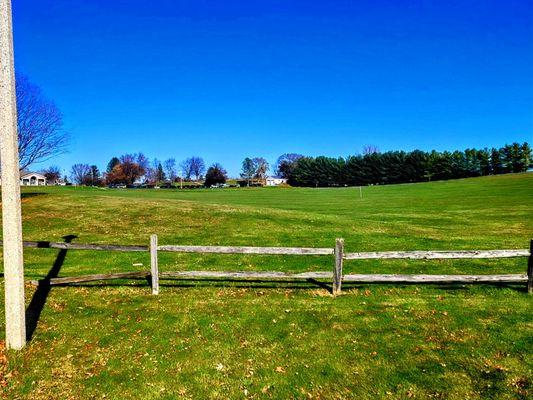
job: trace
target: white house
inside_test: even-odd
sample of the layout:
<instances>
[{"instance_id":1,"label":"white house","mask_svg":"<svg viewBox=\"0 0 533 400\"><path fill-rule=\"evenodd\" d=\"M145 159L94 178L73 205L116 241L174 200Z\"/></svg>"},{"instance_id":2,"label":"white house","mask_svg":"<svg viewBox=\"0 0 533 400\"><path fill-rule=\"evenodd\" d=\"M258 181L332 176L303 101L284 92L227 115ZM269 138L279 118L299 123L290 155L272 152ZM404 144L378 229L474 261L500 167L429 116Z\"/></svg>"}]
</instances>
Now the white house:
<instances>
[{"instance_id":1,"label":"white house","mask_svg":"<svg viewBox=\"0 0 533 400\"><path fill-rule=\"evenodd\" d=\"M267 177L266 180L266 186L278 186L283 184L287 184L288 179L276 176L272 176L274 177Z\"/></svg>"},{"instance_id":2,"label":"white house","mask_svg":"<svg viewBox=\"0 0 533 400\"><path fill-rule=\"evenodd\" d=\"M30 172L26 172L28 173L22 173L20 178L20 182L21 186L45 186L47 182L47 178L43 175L38 173Z\"/></svg>"}]
</instances>

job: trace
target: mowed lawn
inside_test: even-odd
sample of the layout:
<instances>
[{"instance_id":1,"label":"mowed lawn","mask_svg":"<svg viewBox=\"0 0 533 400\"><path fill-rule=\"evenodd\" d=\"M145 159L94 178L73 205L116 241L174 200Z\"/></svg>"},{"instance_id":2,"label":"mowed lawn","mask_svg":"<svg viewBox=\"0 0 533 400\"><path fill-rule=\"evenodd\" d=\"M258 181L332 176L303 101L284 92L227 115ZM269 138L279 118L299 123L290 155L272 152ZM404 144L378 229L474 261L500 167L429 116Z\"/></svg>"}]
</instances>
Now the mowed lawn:
<instances>
[{"instance_id":1,"label":"mowed lawn","mask_svg":"<svg viewBox=\"0 0 533 400\"><path fill-rule=\"evenodd\" d=\"M162 281L160 296L152 296L145 280L53 288L47 293L27 285L26 299L39 322L27 347L21 352L7 352L0 342L0 397L36 399L78 399L91 398L122 399L182 398L369 399L437 398L454 399L526 399L532 395L533 297L525 293L525 285L492 286L344 285L342 297L332 298L326 288L306 283ZM328 247L333 247L335 238L344 237L347 251L485 249L527 249L533 234L533 173L406 185L364 187L362 200L357 188L316 189L284 188L201 190L117 190L82 188L23 188L24 239L61 241L63 236L75 235L78 243L148 244L150 234L158 233L160 244ZM149 254L25 249L26 280L44 278L55 264L60 276L149 269ZM332 257L160 254L160 270L224 270L329 271L334 266ZM493 260L417 261L351 261L345 263L345 273L526 273L527 258ZM4 336L3 302L0 308L0 341Z\"/></svg>"}]
</instances>

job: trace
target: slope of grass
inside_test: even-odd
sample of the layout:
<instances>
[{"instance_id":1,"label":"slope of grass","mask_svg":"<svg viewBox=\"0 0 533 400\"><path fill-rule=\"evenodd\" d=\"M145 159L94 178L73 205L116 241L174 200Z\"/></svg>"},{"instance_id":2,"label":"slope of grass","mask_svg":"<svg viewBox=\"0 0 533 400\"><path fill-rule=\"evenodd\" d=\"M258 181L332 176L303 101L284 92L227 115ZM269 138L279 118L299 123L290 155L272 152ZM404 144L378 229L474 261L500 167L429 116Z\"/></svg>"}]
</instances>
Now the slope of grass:
<instances>
[{"instance_id":1,"label":"slope of grass","mask_svg":"<svg viewBox=\"0 0 533 400\"><path fill-rule=\"evenodd\" d=\"M51 289L32 340L23 352L0 352L0 392L7 398L183 398L496 398L527 398L531 393L532 343L531 300L522 286L346 286L343 296L333 300L325 289L307 284L164 282L160 297L151 297L145 281ZM281 188L214 190L117 190L74 188L24 188L23 200L24 236L26 240L59 240L66 235L77 235L77 242L147 244L150 233L157 233L161 244L332 247L336 236L345 238L347 251L527 248L533 232L533 173L442 182L363 188L363 199L356 188L322 189ZM332 269L332 257L305 257L160 254L161 270L211 269L304 271ZM525 258L497 260L347 262L346 272L405 273L523 273L527 267ZM58 276L148 268L148 254L68 251ZM55 250L25 249L27 279L45 277L59 254ZM28 285L28 303L36 289Z\"/></svg>"}]
</instances>

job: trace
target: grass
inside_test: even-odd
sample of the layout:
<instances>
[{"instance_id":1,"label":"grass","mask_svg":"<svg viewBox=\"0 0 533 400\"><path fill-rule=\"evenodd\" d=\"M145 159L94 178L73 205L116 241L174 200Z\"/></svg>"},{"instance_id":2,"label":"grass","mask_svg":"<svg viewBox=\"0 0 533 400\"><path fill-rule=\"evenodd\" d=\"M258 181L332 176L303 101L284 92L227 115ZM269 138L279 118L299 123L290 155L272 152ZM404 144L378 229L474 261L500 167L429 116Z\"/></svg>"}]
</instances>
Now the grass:
<instances>
[{"instance_id":1,"label":"grass","mask_svg":"<svg viewBox=\"0 0 533 400\"><path fill-rule=\"evenodd\" d=\"M31 341L23 352L6 352L0 343L0 396L7 398L50 399L106 398L111 399L237 398L354 399L394 398L503 399L528 398L532 391L532 299L521 286L431 286L345 285L342 297L333 299L325 289L307 284L230 283L163 281L160 297L151 296L145 281L52 288ZM150 233L157 233L161 244L333 247L335 237L344 237L347 251L528 248L533 231L533 173L452 181L363 188L363 200L355 188L323 189L278 188L206 190L114 190L79 188L25 188L23 195L24 239L29 240L59 240L66 235L78 235L77 242L129 244L148 244ZM317 257L160 254L161 270L211 269L216 270L281 270L285 271L332 270L332 257ZM410 261L347 261L345 272L378 273L525 273L525 258L494 260ZM148 268L148 254L68 251L58 276ZM26 279L44 278L59 255L55 250L25 249ZM28 303L36 289L27 285ZM0 332L4 332L4 315L0 315Z\"/></svg>"}]
</instances>

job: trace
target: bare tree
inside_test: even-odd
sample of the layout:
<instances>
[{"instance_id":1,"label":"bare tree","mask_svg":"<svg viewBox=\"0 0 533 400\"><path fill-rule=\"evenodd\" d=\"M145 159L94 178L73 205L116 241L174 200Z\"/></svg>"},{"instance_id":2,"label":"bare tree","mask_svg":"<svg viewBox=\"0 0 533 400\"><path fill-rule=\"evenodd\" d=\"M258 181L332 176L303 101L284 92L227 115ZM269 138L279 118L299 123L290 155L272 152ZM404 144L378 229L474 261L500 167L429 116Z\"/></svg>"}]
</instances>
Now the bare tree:
<instances>
[{"instance_id":1,"label":"bare tree","mask_svg":"<svg viewBox=\"0 0 533 400\"><path fill-rule=\"evenodd\" d=\"M190 160L190 158L183 160L180 164L181 174L182 172L182 177L187 181L191 179L192 173L192 166Z\"/></svg>"},{"instance_id":2,"label":"bare tree","mask_svg":"<svg viewBox=\"0 0 533 400\"><path fill-rule=\"evenodd\" d=\"M149 167L149 159L141 152L138 153L134 155L136 162L142 170L146 171Z\"/></svg>"},{"instance_id":3,"label":"bare tree","mask_svg":"<svg viewBox=\"0 0 533 400\"><path fill-rule=\"evenodd\" d=\"M378 153L380 153L380 151L378 147L374 145L365 145L363 148L363 155L368 155Z\"/></svg>"},{"instance_id":4,"label":"bare tree","mask_svg":"<svg viewBox=\"0 0 533 400\"><path fill-rule=\"evenodd\" d=\"M157 174L158 170L158 166L160 163L158 159L154 158L152 162L149 162L147 167L145 170L145 179L147 183L153 184L157 183L158 179Z\"/></svg>"},{"instance_id":5,"label":"bare tree","mask_svg":"<svg viewBox=\"0 0 533 400\"><path fill-rule=\"evenodd\" d=\"M174 158L170 158L164 161L164 167L166 174L167 178L172 182L175 180L176 176L176 162Z\"/></svg>"},{"instance_id":6,"label":"bare tree","mask_svg":"<svg viewBox=\"0 0 533 400\"><path fill-rule=\"evenodd\" d=\"M193 156L193 157L188 158L181 163L181 167L183 175L186 180L190 180L194 176L196 180L200 180L204 174L206 169L204 160L200 157Z\"/></svg>"},{"instance_id":7,"label":"bare tree","mask_svg":"<svg viewBox=\"0 0 533 400\"><path fill-rule=\"evenodd\" d=\"M267 173L269 169L269 164L266 159L265 159L261 157L257 157L252 160L254 165L255 174L254 177L262 180L266 179Z\"/></svg>"},{"instance_id":8,"label":"bare tree","mask_svg":"<svg viewBox=\"0 0 533 400\"><path fill-rule=\"evenodd\" d=\"M40 162L45 161L54 156L65 152L69 137L67 133L63 130L63 119L62 114L53 101L45 97L40 88L34 84L24 75L19 73L16 77L16 98L18 115L17 122L19 145L19 161L21 170L25 169L35 162Z\"/></svg>"},{"instance_id":9,"label":"bare tree","mask_svg":"<svg viewBox=\"0 0 533 400\"><path fill-rule=\"evenodd\" d=\"M204 160L200 157L192 157L192 172L195 177L197 181L201 179L205 173L206 169Z\"/></svg>"},{"instance_id":10,"label":"bare tree","mask_svg":"<svg viewBox=\"0 0 533 400\"><path fill-rule=\"evenodd\" d=\"M71 179L77 184L86 184L89 179L90 179L91 173L91 167L87 164L83 164L79 163L81 164L74 164L71 169Z\"/></svg>"},{"instance_id":11,"label":"bare tree","mask_svg":"<svg viewBox=\"0 0 533 400\"><path fill-rule=\"evenodd\" d=\"M47 178L48 183L53 184L51 183L56 183L61 177L61 171L59 167L55 166L50 166L49 168L45 169L42 171L43 175Z\"/></svg>"},{"instance_id":12,"label":"bare tree","mask_svg":"<svg viewBox=\"0 0 533 400\"><path fill-rule=\"evenodd\" d=\"M165 176L161 162L156 158L154 158L152 162L150 167L146 170L146 177L147 181L153 184L156 184L165 180Z\"/></svg>"}]
</instances>

